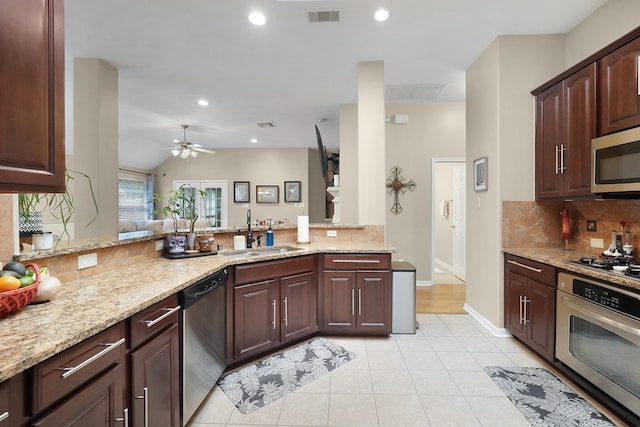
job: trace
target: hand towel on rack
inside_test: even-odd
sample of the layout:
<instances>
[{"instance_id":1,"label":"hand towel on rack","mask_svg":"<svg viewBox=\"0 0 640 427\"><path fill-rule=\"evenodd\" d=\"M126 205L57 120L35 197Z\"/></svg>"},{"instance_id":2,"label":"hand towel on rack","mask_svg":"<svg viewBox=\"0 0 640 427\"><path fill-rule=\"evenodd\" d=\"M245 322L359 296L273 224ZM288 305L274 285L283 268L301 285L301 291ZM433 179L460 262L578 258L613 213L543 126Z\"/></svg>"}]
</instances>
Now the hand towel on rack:
<instances>
[{"instance_id":1,"label":"hand towel on rack","mask_svg":"<svg viewBox=\"0 0 640 427\"><path fill-rule=\"evenodd\" d=\"M449 204L447 200L441 200L440 203L439 209L440 215L446 218L448 217L449 211Z\"/></svg>"}]
</instances>

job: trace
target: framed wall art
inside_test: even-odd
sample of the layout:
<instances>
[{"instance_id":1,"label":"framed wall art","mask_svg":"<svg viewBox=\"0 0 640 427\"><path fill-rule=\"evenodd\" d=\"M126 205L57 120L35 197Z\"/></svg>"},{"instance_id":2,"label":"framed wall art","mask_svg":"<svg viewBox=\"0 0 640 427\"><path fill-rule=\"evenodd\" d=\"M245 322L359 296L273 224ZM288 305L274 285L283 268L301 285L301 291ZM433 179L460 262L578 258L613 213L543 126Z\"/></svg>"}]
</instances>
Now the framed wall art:
<instances>
[{"instance_id":1,"label":"framed wall art","mask_svg":"<svg viewBox=\"0 0 640 427\"><path fill-rule=\"evenodd\" d=\"M256 188L256 203L279 203L279 187L276 185L257 185Z\"/></svg>"},{"instance_id":2,"label":"framed wall art","mask_svg":"<svg viewBox=\"0 0 640 427\"><path fill-rule=\"evenodd\" d=\"M284 181L284 202L301 202L301 181Z\"/></svg>"},{"instance_id":3,"label":"framed wall art","mask_svg":"<svg viewBox=\"0 0 640 427\"><path fill-rule=\"evenodd\" d=\"M234 203L250 203L250 181L234 181Z\"/></svg>"},{"instance_id":4,"label":"framed wall art","mask_svg":"<svg viewBox=\"0 0 640 427\"><path fill-rule=\"evenodd\" d=\"M488 160L487 155L478 159L474 160L473 164L474 178L474 191L479 192L488 190Z\"/></svg>"}]
</instances>

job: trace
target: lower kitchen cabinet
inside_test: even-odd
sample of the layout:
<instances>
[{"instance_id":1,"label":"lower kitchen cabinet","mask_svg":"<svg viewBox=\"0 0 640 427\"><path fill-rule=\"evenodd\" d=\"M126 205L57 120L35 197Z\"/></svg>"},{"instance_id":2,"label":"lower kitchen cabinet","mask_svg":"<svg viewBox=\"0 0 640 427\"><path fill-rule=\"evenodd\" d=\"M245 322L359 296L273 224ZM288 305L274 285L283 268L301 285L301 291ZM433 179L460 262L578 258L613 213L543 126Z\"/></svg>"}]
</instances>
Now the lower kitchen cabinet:
<instances>
[{"instance_id":1,"label":"lower kitchen cabinet","mask_svg":"<svg viewBox=\"0 0 640 427\"><path fill-rule=\"evenodd\" d=\"M153 305L130 318L130 325L132 348L129 356L131 373L129 406L132 425L136 427L162 426L167 427L180 427L180 362L179 358L180 338L178 323L178 314L180 307L175 295Z\"/></svg>"},{"instance_id":2,"label":"lower kitchen cabinet","mask_svg":"<svg viewBox=\"0 0 640 427\"><path fill-rule=\"evenodd\" d=\"M505 259L504 295L506 328L516 337L548 361L553 362L555 349L555 268L547 265L506 254Z\"/></svg>"},{"instance_id":3,"label":"lower kitchen cabinet","mask_svg":"<svg viewBox=\"0 0 640 427\"><path fill-rule=\"evenodd\" d=\"M389 334L391 330L391 277L389 269L390 255L325 255L324 263L325 267L323 279L323 330L333 332L376 334ZM363 266L367 268L379 268L379 270L367 269L354 269L358 266Z\"/></svg>"},{"instance_id":4,"label":"lower kitchen cabinet","mask_svg":"<svg viewBox=\"0 0 640 427\"><path fill-rule=\"evenodd\" d=\"M86 386L73 394L74 395L30 425L36 427L93 426L91 427L125 425L126 411L123 407L125 388L125 370L122 364L118 364L105 372Z\"/></svg>"},{"instance_id":5,"label":"lower kitchen cabinet","mask_svg":"<svg viewBox=\"0 0 640 427\"><path fill-rule=\"evenodd\" d=\"M233 337L233 361L237 361L248 357L266 352L282 344L306 337L317 331L317 292L315 259L312 255L284 260L260 262L236 267L232 299L233 324L229 330Z\"/></svg>"},{"instance_id":6,"label":"lower kitchen cabinet","mask_svg":"<svg viewBox=\"0 0 640 427\"><path fill-rule=\"evenodd\" d=\"M11 413L10 409L9 392L9 381L4 381L0 386L0 427L9 427Z\"/></svg>"}]
</instances>

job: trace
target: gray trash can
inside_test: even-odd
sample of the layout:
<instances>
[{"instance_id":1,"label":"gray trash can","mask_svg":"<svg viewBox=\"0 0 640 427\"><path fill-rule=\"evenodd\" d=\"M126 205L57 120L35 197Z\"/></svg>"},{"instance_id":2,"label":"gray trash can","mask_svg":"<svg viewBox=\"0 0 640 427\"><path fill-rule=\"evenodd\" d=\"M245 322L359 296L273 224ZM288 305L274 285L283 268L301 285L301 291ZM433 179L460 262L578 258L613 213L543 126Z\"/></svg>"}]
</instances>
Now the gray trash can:
<instances>
[{"instance_id":1,"label":"gray trash can","mask_svg":"<svg viewBox=\"0 0 640 427\"><path fill-rule=\"evenodd\" d=\"M404 261L392 261L392 325L391 332L401 334L416 334L416 268L411 263Z\"/></svg>"}]
</instances>

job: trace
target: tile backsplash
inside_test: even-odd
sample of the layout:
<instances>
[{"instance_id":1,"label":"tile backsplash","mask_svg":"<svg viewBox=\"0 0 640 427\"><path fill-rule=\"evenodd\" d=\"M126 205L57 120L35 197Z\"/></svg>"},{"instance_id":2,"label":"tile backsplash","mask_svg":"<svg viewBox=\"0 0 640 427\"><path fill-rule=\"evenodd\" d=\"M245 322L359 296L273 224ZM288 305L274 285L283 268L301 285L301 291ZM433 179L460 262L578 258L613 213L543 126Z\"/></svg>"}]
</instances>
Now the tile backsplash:
<instances>
[{"instance_id":1,"label":"tile backsplash","mask_svg":"<svg viewBox=\"0 0 640 427\"><path fill-rule=\"evenodd\" d=\"M563 247L564 243L561 239L561 213L563 209L567 209L571 223L571 236L569 240L570 247L585 254L598 255L603 249L590 247L591 238L603 239L606 250L611 240L611 230L620 231L620 221L626 222L626 229L630 230L634 253L638 255L640 248L640 200L632 199L617 199L615 200L587 200L542 202L524 201L504 201L502 207L502 246L506 248L523 247ZM587 220L596 222L596 231L587 231Z\"/></svg>"}]
</instances>

